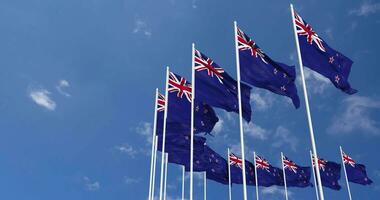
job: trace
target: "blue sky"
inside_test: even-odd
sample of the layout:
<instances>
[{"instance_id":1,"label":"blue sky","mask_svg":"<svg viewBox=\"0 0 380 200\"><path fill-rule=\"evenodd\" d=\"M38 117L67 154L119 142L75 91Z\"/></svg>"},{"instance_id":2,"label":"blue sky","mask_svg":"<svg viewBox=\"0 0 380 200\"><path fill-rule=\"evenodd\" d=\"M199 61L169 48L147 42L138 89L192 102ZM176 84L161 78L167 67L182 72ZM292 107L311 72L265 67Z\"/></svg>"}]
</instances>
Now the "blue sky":
<instances>
[{"instance_id":1,"label":"blue sky","mask_svg":"<svg viewBox=\"0 0 380 200\"><path fill-rule=\"evenodd\" d=\"M160 1L148 0L131 1L125 0L74 0L58 1L36 0L0 0L0 136L0 199L36 200L51 199L93 200L104 199L145 199L148 191L151 125L153 120L154 92L156 87L163 89L165 66L169 65L177 73L190 77L191 53L191 43L195 42L198 49L210 56L235 77L235 65L233 31L233 21L237 20L241 28L257 42L266 53L276 60L290 64L296 65L296 52L289 11L289 1L268 1L164 0ZM376 199L380 191L380 161L374 156L380 149L380 106L378 54L380 26L380 1L325 1L308 0L293 2L297 10L330 45L354 60L350 82L360 92L350 97L336 89L325 79L309 71L306 72L318 151L322 158L339 162L339 144L356 160L367 165L369 175L374 181L373 185L366 187L350 184L354 198ZM295 110L287 99L255 88L252 93L253 123L245 125L246 155L251 161L253 149L279 167L281 150L300 165L310 165L309 155L310 143L303 101L299 110ZM214 132L215 137L208 137L208 144L223 156L230 146L237 153L239 145L238 115L218 110L220 122ZM168 193L169 199L177 199L180 195L180 166L169 164ZM208 199L227 199L227 187L208 180ZM298 189L291 188L291 199L314 199L314 188ZM281 188L260 188L260 195L266 199L283 199ZM348 199L344 182L341 178L342 190L338 192L325 189L325 196L329 199ZM197 199L202 197L202 181L197 177L195 190ZM233 199L241 199L242 187L234 184ZM254 199L254 187L249 187L249 198ZM303 99L300 85L298 81L299 96Z\"/></svg>"}]
</instances>

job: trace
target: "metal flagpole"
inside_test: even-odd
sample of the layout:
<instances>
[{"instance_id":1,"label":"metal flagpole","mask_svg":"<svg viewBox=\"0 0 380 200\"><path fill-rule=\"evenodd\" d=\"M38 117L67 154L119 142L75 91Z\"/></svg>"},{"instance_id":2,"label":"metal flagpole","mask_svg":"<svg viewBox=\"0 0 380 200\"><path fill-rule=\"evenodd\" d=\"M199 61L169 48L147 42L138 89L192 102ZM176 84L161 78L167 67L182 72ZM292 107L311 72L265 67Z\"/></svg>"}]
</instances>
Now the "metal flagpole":
<instances>
[{"instance_id":1,"label":"metal flagpole","mask_svg":"<svg viewBox=\"0 0 380 200\"><path fill-rule=\"evenodd\" d=\"M156 168L157 153L158 143L158 136L155 136L154 154L153 169L152 187L151 200L155 199L154 198L155 184Z\"/></svg>"},{"instance_id":2,"label":"metal flagpole","mask_svg":"<svg viewBox=\"0 0 380 200\"><path fill-rule=\"evenodd\" d=\"M316 178L315 173L315 166L313 164L313 158L312 153L310 150L310 155L312 170L313 174L314 184L317 200L319 200L318 189Z\"/></svg>"},{"instance_id":3,"label":"metal flagpole","mask_svg":"<svg viewBox=\"0 0 380 200\"><path fill-rule=\"evenodd\" d=\"M205 170L204 175L204 200L208 199L207 198L207 173Z\"/></svg>"},{"instance_id":4,"label":"metal flagpole","mask_svg":"<svg viewBox=\"0 0 380 200\"><path fill-rule=\"evenodd\" d=\"M343 168L344 170L346 183L349 196L349 199L352 200L352 198L349 184L348 179L347 173L344 161L343 155L343 151L341 146L340 145L340 150L342 162Z\"/></svg>"},{"instance_id":5,"label":"metal flagpole","mask_svg":"<svg viewBox=\"0 0 380 200\"><path fill-rule=\"evenodd\" d=\"M166 196L167 182L167 178L168 162L168 153L165 153L165 171L164 186L164 195L163 199L166 200Z\"/></svg>"},{"instance_id":6,"label":"metal flagpole","mask_svg":"<svg viewBox=\"0 0 380 200\"><path fill-rule=\"evenodd\" d=\"M228 171L229 187L229 200L232 200L232 196L231 185L231 176L230 161L230 150L228 147L228 157L227 155L228 161Z\"/></svg>"},{"instance_id":7,"label":"metal flagpole","mask_svg":"<svg viewBox=\"0 0 380 200\"><path fill-rule=\"evenodd\" d=\"M254 159L255 173L255 177L256 191L256 200L259 200L259 196L258 185L258 180L256 162L256 154L254 151Z\"/></svg>"},{"instance_id":8,"label":"metal flagpole","mask_svg":"<svg viewBox=\"0 0 380 200\"><path fill-rule=\"evenodd\" d=\"M303 64L300 50L298 38L296 30L296 26L294 22L295 21L293 5L291 4L290 3L291 10L292 20L297 49L299 64L301 75L303 89L305 102L309 128L311 141L313 154L314 154L315 163L318 163L318 158L315 140L314 135L312 120L309 105L308 95L306 85L303 68ZM318 185L319 193L321 200L324 200L323 188L322 187L320 173L319 169L317 168L316 172Z\"/></svg>"},{"instance_id":9,"label":"metal flagpole","mask_svg":"<svg viewBox=\"0 0 380 200\"><path fill-rule=\"evenodd\" d=\"M160 191L159 200L163 200L162 195L163 190L164 172L165 153L166 127L166 122L168 106L168 85L169 71L169 67L167 67L166 69L166 73L165 92L165 104L164 111L163 128L162 145L161 164L160 184Z\"/></svg>"},{"instance_id":10,"label":"metal flagpole","mask_svg":"<svg viewBox=\"0 0 380 200\"><path fill-rule=\"evenodd\" d=\"M190 152L190 192L189 190L190 196L190 200L193 200L193 158L194 134L194 108L195 90L195 74L194 70L195 66L194 56L195 52L195 45L196 44L192 43L192 86L191 105L191 133Z\"/></svg>"},{"instance_id":11,"label":"metal flagpole","mask_svg":"<svg viewBox=\"0 0 380 200\"><path fill-rule=\"evenodd\" d=\"M238 98L239 104L239 117L240 137L241 148L242 162L242 167L243 187L243 192L244 200L247 200L247 193L246 178L245 159L244 141L243 126L242 108L241 95L240 73L240 65L239 54L237 36L237 23L235 20L234 22L235 47L236 57L237 79Z\"/></svg>"},{"instance_id":12,"label":"metal flagpole","mask_svg":"<svg viewBox=\"0 0 380 200\"><path fill-rule=\"evenodd\" d=\"M185 166L182 166L182 200L184 200L184 196L185 190L184 186L185 184Z\"/></svg>"},{"instance_id":13,"label":"metal flagpole","mask_svg":"<svg viewBox=\"0 0 380 200\"><path fill-rule=\"evenodd\" d=\"M284 156L282 151L281 153L281 157L282 165L283 173L284 183L285 195L285 199L288 200L287 184L286 180L286 176L284 164Z\"/></svg>"},{"instance_id":14,"label":"metal flagpole","mask_svg":"<svg viewBox=\"0 0 380 200\"><path fill-rule=\"evenodd\" d=\"M153 125L152 142L151 159L150 173L149 188L149 195L148 199L150 199L152 195L152 187L153 171L154 153L155 140L156 130L157 111L157 104L158 88L156 88L155 96L154 119Z\"/></svg>"}]
</instances>

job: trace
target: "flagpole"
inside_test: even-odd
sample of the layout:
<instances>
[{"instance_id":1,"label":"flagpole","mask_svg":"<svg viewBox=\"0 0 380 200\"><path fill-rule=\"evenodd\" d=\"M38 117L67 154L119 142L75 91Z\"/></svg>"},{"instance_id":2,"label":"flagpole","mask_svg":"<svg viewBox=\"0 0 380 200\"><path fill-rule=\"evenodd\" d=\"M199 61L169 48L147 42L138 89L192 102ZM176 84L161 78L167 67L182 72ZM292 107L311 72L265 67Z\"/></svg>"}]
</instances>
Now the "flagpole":
<instances>
[{"instance_id":1,"label":"flagpole","mask_svg":"<svg viewBox=\"0 0 380 200\"><path fill-rule=\"evenodd\" d=\"M294 22L295 21L293 5L291 4L290 3L291 10L292 20L294 32L296 43L298 57L301 76L303 89L305 102L309 128L311 141L313 154L314 154L315 163L318 163L318 158L315 140L314 135L312 120L309 105L308 95L306 85L303 68L302 56L301 55L298 38L296 30L296 26ZM316 171L318 186L320 198L322 200L324 200L323 188L322 187L320 174L319 167L318 167Z\"/></svg>"},{"instance_id":2,"label":"flagpole","mask_svg":"<svg viewBox=\"0 0 380 200\"><path fill-rule=\"evenodd\" d=\"M190 151L190 192L189 190L190 196L190 200L193 200L193 159L194 135L194 108L195 90L195 74L194 70L195 66L194 56L195 52L195 45L196 44L192 43L192 85L191 104L191 132Z\"/></svg>"},{"instance_id":3,"label":"flagpole","mask_svg":"<svg viewBox=\"0 0 380 200\"><path fill-rule=\"evenodd\" d=\"M207 200L207 174L205 173L207 173L205 170L204 175L204 200Z\"/></svg>"},{"instance_id":4,"label":"flagpole","mask_svg":"<svg viewBox=\"0 0 380 200\"><path fill-rule=\"evenodd\" d=\"M311 165L312 167L313 177L315 188L315 189L317 200L319 200L318 189L318 187L315 174L315 166L313 164L313 158L311 150L310 153Z\"/></svg>"},{"instance_id":5,"label":"flagpole","mask_svg":"<svg viewBox=\"0 0 380 200\"><path fill-rule=\"evenodd\" d=\"M153 200L154 199L155 183L156 170L157 154L158 141L158 137L156 134L155 138L154 153L153 171L152 183L152 187L151 200Z\"/></svg>"},{"instance_id":6,"label":"flagpole","mask_svg":"<svg viewBox=\"0 0 380 200\"><path fill-rule=\"evenodd\" d=\"M227 155L228 161L228 171L229 187L229 200L232 200L232 196L231 185L231 176L230 161L230 150L228 147L228 157Z\"/></svg>"},{"instance_id":7,"label":"flagpole","mask_svg":"<svg viewBox=\"0 0 380 200\"><path fill-rule=\"evenodd\" d=\"M185 191L184 184L185 186L185 166L182 166L182 200L184 200L184 196L186 195L184 195Z\"/></svg>"},{"instance_id":8,"label":"flagpole","mask_svg":"<svg viewBox=\"0 0 380 200\"><path fill-rule=\"evenodd\" d=\"M284 156L282 151L281 154L282 165L283 173L284 182L285 194L285 199L288 200L288 196L287 187L286 175L284 165Z\"/></svg>"},{"instance_id":9,"label":"flagpole","mask_svg":"<svg viewBox=\"0 0 380 200\"><path fill-rule=\"evenodd\" d=\"M352 200L352 198L349 184L348 179L347 173L344 161L343 155L343 151L341 146L340 145L340 150L342 163L345 175L345 178L348 192L349 196L349 199Z\"/></svg>"},{"instance_id":10,"label":"flagpole","mask_svg":"<svg viewBox=\"0 0 380 200\"><path fill-rule=\"evenodd\" d=\"M237 78L237 80L238 98L239 104L239 117L240 137L241 148L242 162L242 167L243 187L243 192L244 200L247 200L247 193L246 178L245 159L244 141L243 126L242 107L241 96L241 92L240 73L240 64L238 47L237 34L237 23L238 22L234 21L235 48L236 58Z\"/></svg>"},{"instance_id":11,"label":"flagpole","mask_svg":"<svg viewBox=\"0 0 380 200\"><path fill-rule=\"evenodd\" d=\"M161 156L161 165L160 184L160 191L159 200L163 200L162 192L163 192L164 171L165 153L166 127L166 123L168 107L168 85L169 71L169 67L167 67L166 69L166 73L165 92L165 105L164 110L163 129L162 143Z\"/></svg>"},{"instance_id":12,"label":"flagpole","mask_svg":"<svg viewBox=\"0 0 380 200\"><path fill-rule=\"evenodd\" d=\"M168 153L165 153L165 171L164 186L164 200L166 200L166 196L167 182L167 178L168 162Z\"/></svg>"},{"instance_id":13,"label":"flagpole","mask_svg":"<svg viewBox=\"0 0 380 200\"><path fill-rule=\"evenodd\" d=\"M254 159L255 173L255 179L256 189L255 187L256 191L256 200L259 200L259 196L258 185L258 181L257 170L256 165L257 167L256 162L256 152L254 152Z\"/></svg>"},{"instance_id":14,"label":"flagpole","mask_svg":"<svg viewBox=\"0 0 380 200\"><path fill-rule=\"evenodd\" d=\"M149 188L149 195L148 199L151 199L152 193L152 188L153 170L154 152L155 141L156 129L157 111L157 104L158 88L156 88L155 96L154 119L153 125L152 142L151 159L150 173Z\"/></svg>"}]
</instances>

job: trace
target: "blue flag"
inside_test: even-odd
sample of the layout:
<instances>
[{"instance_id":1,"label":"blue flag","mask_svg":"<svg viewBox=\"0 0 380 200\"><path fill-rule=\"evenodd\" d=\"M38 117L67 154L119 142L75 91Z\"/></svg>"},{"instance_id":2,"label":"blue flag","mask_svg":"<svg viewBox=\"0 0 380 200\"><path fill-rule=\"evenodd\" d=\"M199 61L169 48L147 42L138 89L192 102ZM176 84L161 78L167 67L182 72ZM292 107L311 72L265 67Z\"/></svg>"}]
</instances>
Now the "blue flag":
<instances>
[{"instance_id":1,"label":"blue flag","mask_svg":"<svg viewBox=\"0 0 380 200\"><path fill-rule=\"evenodd\" d=\"M283 158L283 165L285 173L287 186L290 187L307 187L313 185L310 183L311 173L311 167L303 167L299 166L285 156Z\"/></svg>"},{"instance_id":2,"label":"blue flag","mask_svg":"<svg viewBox=\"0 0 380 200\"><path fill-rule=\"evenodd\" d=\"M350 87L348 80L351 68L353 61L344 55L330 47L328 45L321 37L317 35L310 25L304 20L294 11L294 15L297 35L298 35L299 45L301 52L303 64L307 67L329 79L334 85L336 87L348 94L353 94L358 91Z\"/></svg>"},{"instance_id":3,"label":"blue flag","mask_svg":"<svg viewBox=\"0 0 380 200\"><path fill-rule=\"evenodd\" d=\"M256 162L256 166L258 183L259 186L268 187L275 185L282 186L284 185L284 179L283 181L282 170L279 168L271 166L267 160L261 157L256 155L255 162Z\"/></svg>"},{"instance_id":4,"label":"blue flag","mask_svg":"<svg viewBox=\"0 0 380 200\"><path fill-rule=\"evenodd\" d=\"M168 111L166 123L166 134L168 135L175 134L173 135L183 134L188 135L190 134L191 110L191 84L187 82L184 78L171 72L170 72L169 76L168 99ZM194 133L210 133L216 124L219 120L214 110L208 105L200 101L196 101L194 107ZM163 130L162 128L163 124L164 113L165 99L163 95L159 94L158 98L157 119L157 135L161 135Z\"/></svg>"},{"instance_id":5,"label":"blue flag","mask_svg":"<svg viewBox=\"0 0 380 200\"><path fill-rule=\"evenodd\" d=\"M209 147L205 146L204 154L203 155L203 159L207 166L206 175L207 179L208 179L224 184L228 184L228 174L227 161L221 156Z\"/></svg>"},{"instance_id":6,"label":"blue flag","mask_svg":"<svg viewBox=\"0 0 380 200\"><path fill-rule=\"evenodd\" d=\"M368 178L366 171L366 167L362 164L359 164L355 162L352 158L343 152L343 155L342 155L346 170L347 174L348 181L359 184L364 185L368 185L372 183L372 180Z\"/></svg>"},{"instance_id":7,"label":"blue flag","mask_svg":"<svg viewBox=\"0 0 380 200\"><path fill-rule=\"evenodd\" d=\"M231 177L231 183L239 184L243 184L242 169L242 159L241 159L232 153L230 153L229 157ZM246 180L247 185L255 185L255 171L254 165L250 162L246 160L245 159L246 177L247 182Z\"/></svg>"},{"instance_id":8,"label":"blue flag","mask_svg":"<svg viewBox=\"0 0 380 200\"><path fill-rule=\"evenodd\" d=\"M230 112L239 112L238 101L237 81L232 78L224 69L220 67L210 58L203 54L199 51L195 50L194 60L195 64L195 77L196 99L205 102L211 106L220 108ZM248 123L251 118L250 93L250 87L242 83L241 86L241 91L242 109L243 117Z\"/></svg>"},{"instance_id":9,"label":"blue flag","mask_svg":"<svg viewBox=\"0 0 380 200\"><path fill-rule=\"evenodd\" d=\"M319 168L322 184L322 186L327 187L334 190L339 190L342 188L341 187L338 182L340 178L341 174L340 173L341 169L341 165L337 163L331 161L327 161L323 159L319 158L318 161ZM315 165L314 162L314 157L313 160L313 166Z\"/></svg>"},{"instance_id":10,"label":"blue flag","mask_svg":"<svg viewBox=\"0 0 380 200\"><path fill-rule=\"evenodd\" d=\"M186 135L179 135L175 136L171 134L170 136L166 136L165 141L166 141L165 146L165 152L168 153L168 162L178 164L185 166L186 170L189 170L190 166L190 136ZM198 158L202 158L205 150L205 144L206 140L204 137L194 136L194 161ZM204 171L208 168L207 163L203 162L196 165L194 162L194 171ZM158 143L157 143L159 151L162 151L162 137L159 137Z\"/></svg>"},{"instance_id":11,"label":"blue flag","mask_svg":"<svg viewBox=\"0 0 380 200\"><path fill-rule=\"evenodd\" d=\"M295 84L296 76L295 67L286 65L282 63L277 62L273 60L264 53L253 40L252 40L242 31L238 27L237 32L237 37L239 53L240 64L240 68L241 80L252 85L256 87L263 88L277 94L289 97L292 101L295 107L299 109L300 101L297 93L297 89Z\"/></svg>"}]
</instances>

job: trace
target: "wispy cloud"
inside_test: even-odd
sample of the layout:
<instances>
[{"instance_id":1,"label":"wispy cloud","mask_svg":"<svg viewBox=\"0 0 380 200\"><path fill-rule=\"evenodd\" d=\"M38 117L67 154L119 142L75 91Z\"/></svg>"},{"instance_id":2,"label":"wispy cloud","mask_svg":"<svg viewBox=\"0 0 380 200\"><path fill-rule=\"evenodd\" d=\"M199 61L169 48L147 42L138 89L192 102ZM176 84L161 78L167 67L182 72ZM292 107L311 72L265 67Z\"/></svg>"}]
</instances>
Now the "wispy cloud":
<instances>
[{"instance_id":1,"label":"wispy cloud","mask_svg":"<svg viewBox=\"0 0 380 200\"><path fill-rule=\"evenodd\" d=\"M379 112L380 106L380 100L375 100L371 98L362 96L351 96L342 101L344 106L338 114L334 116L332 123L328 129L328 132L332 134L346 134L355 131L362 133L368 133L374 135L380 135L380 125L378 121L373 119L372 115Z\"/></svg>"},{"instance_id":2,"label":"wispy cloud","mask_svg":"<svg viewBox=\"0 0 380 200\"><path fill-rule=\"evenodd\" d=\"M267 93L269 92L256 92L256 91L251 93L250 98L251 103L255 106L252 107L256 110L260 111L264 111L271 107L273 103L274 99L273 96L270 96L272 95Z\"/></svg>"},{"instance_id":3,"label":"wispy cloud","mask_svg":"<svg viewBox=\"0 0 380 200\"><path fill-rule=\"evenodd\" d=\"M84 178L83 176L83 180L85 185L85 189L89 191L96 191L100 189L100 183L97 181L92 181L89 177L85 176Z\"/></svg>"},{"instance_id":4,"label":"wispy cloud","mask_svg":"<svg viewBox=\"0 0 380 200\"><path fill-rule=\"evenodd\" d=\"M31 89L29 93L29 97L38 105L47 109L48 110L53 111L56 109L56 105L55 101L52 100L50 96L51 93L48 90L44 89Z\"/></svg>"},{"instance_id":5,"label":"wispy cloud","mask_svg":"<svg viewBox=\"0 0 380 200\"><path fill-rule=\"evenodd\" d=\"M296 151L297 146L299 141L288 129L282 126L278 126L276 130L274 136L274 142L272 145L272 146L277 148L284 147L289 147L292 149L290 150Z\"/></svg>"},{"instance_id":6,"label":"wispy cloud","mask_svg":"<svg viewBox=\"0 0 380 200\"><path fill-rule=\"evenodd\" d=\"M60 80L57 86L56 87L57 91L62 95L68 97L72 96L71 95L63 90L65 90L65 89L70 87L70 85L68 81L66 80Z\"/></svg>"},{"instance_id":7,"label":"wispy cloud","mask_svg":"<svg viewBox=\"0 0 380 200\"><path fill-rule=\"evenodd\" d=\"M131 145L127 144L122 144L124 145L116 146L115 145L115 149L119 151L119 152L127 155L132 158L136 158L135 157L138 152L138 151L134 149Z\"/></svg>"},{"instance_id":8,"label":"wispy cloud","mask_svg":"<svg viewBox=\"0 0 380 200\"><path fill-rule=\"evenodd\" d=\"M223 131L224 120L220 118L219 120L215 125L213 131L212 129L212 134L213 132L216 136L217 135Z\"/></svg>"},{"instance_id":9,"label":"wispy cloud","mask_svg":"<svg viewBox=\"0 0 380 200\"><path fill-rule=\"evenodd\" d=\"M244 127L244 132L249 136L254 138L262 140L266 140L270 134L271 133L267 130L251 122L247 123L244 123L243 129Z\"/></svg>"},{"instance_id":10,"label":"wispy cloud","mask_svg":"<svg viewBox=\"0 0 380 200\"><path fill-rule=\"evenodd\" d=\"M363 1L359 7L359 8L354 9L349 11L349 14L351 14L359 16L367 16L371 14L374 14L380 11L380 3L373 3L369 1Z\"/></svg>"},{"instance_id":11,"label":"wispy cloud","mask_svg":"<svg viewBox=\"0 0 380 200\"><path fill-rule=\"evenodd\" d=\"M147 37L148 37L148 38L152 36L152 32L151 31L148 27L147 23L141 19L136 19L135 21L135 25L133 31L134 34L142 34Z\"/></svg>"},{"instance_id":12,"label":"wispy cloud","mask_svg":"<svg viewBox=\"0 0 380 200\"><path fill-rule=\"evenodd\" d=\"M315 94L320 94L324 93L326 89L331 85L330 80L326 78L318 73L311 70L305 67L304 66L304 71L305 79L307 80L307 84L310 91ZM299 75L298 78L297 78L300 85L302 85L301 79Z\"/></svg>"},{"instance_id":13,"label":"wispy cloud","mask_svg":"<svg viewBox=\"0 0 380 200\"><path fill-rule=\"evenodd\" d=\"M147 140L150 145L152 142L152 137L153 131L152 124L148 122L142 122L136 127L135 131L139 134L145 137L146 137Z\"/></svg>"},{"instance_id":14,"label":"wispy cloud","mask_svg":"<svg viewBox=\"0 0 380 200\"><path fill-rule=\"evenodd\" d=\"M272 187L267 187L262 189L261 192L264 195L270 195L272 196L274 195L281 196L279 195L283 196L285 195L285 191L284 189L277 186L270 186ZM292 192L288 190L288 197L290 197L294 194Z\"/></svg>"},{"instance_id":15,"label":"wispy cloud","mask_svg":"<svg viewBox=\"0 0 380 200\"><path fill-rule=\"evenodd\" d=\"M124 180L125 183L128 184L136 184L141 182L141 178L135 178L129 177L125 177Z\"/></svg>"}]
</instances>

